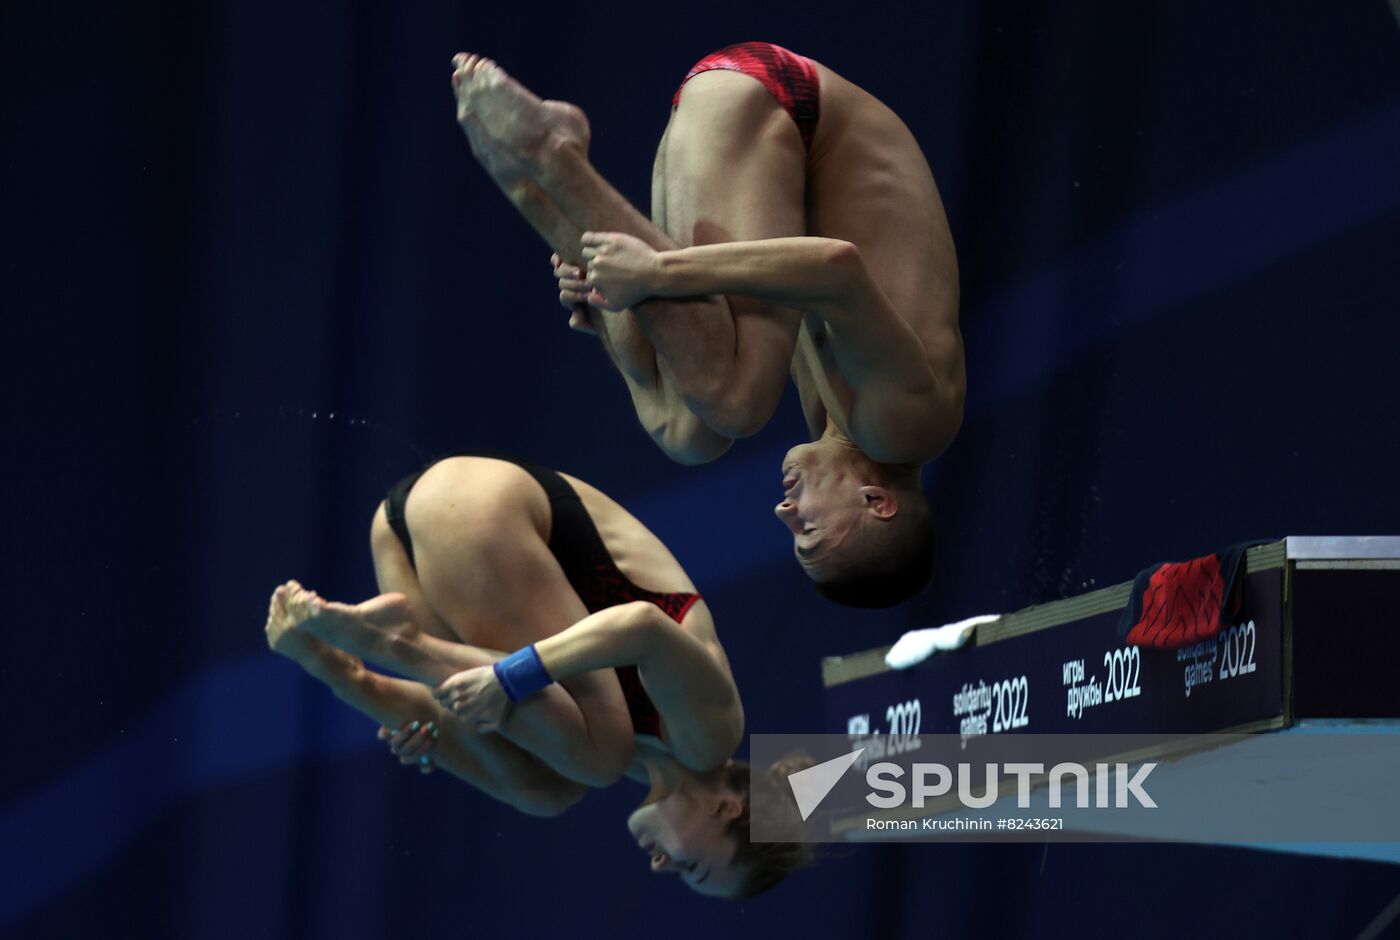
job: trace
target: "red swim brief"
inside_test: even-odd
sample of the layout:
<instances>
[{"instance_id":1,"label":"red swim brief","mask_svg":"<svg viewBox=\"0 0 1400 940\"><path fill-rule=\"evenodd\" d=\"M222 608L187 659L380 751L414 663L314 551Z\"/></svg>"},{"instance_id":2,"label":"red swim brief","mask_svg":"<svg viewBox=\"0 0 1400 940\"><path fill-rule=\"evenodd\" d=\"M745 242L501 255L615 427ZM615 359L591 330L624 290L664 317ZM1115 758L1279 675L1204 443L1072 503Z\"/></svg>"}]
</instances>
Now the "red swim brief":
<instances>
[{"instance_id":1,"label":"red swim brief","mask_svg":"<svg viewBox=\"0 0 1400 940\"><path fill-rule=\"evenodd\" d=\"M796 123L805 148L809 149L819 116L819 77L815 65L811 60L771 43L747 42L729 46L705 57L689 70L673 98L673 107L677 107L684 84L699 73L715 70L725 70L743 73L759 80Z\"/></svg>"}]
</instances>

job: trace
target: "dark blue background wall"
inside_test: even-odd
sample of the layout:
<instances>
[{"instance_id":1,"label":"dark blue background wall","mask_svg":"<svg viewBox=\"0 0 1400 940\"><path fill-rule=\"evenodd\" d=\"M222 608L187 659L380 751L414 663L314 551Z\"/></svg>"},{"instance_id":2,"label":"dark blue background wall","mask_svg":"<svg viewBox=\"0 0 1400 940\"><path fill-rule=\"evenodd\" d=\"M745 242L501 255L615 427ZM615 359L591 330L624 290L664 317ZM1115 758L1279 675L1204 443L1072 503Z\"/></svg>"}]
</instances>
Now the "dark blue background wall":
<instances>
[{"instance_id":1,"label":"dark blue background wall","mask_svg":"<svg viewBox=\"0 0 1400 940\"><path fill-rule=\"evenodd\" d=\"M854 849L751 903L708 903L650 875L620 822L640 793L623 784L552 822L521 818L441 775L422 779L378 750L371 727L264 648L260 629L270 588L291 576L346 600L373 592L365 534L382 489L430 454L466 444L513 448L598 483L666 538L712 601L756 732L818 730L820 657L890 642L902 629L1052 599L1130 577L1139 566L1259 535L1400 532L1397 349L1400 344L1400 31L1387 3L868 3L600 5L260 3L7 5L0 17L3 223L0 286L5 494L0 705L9 726L0 791L0 927L21 936L319 937L502 934L516 918L559 935L1061 935L1135 929L1146 935L1352 936L1400 887L1394 868L1171 845ZM768 511L778 494L776 459L804 430L793 399L764 433L703 470L669 465L632 421L622 387L591 340L567 331L539 243L475 167L453 119L448 58L460 48L490 53L542 94L578 101L592 116L598 167L644 206L651 157L676 80L704 52L744 38L768 38L820 59L888 101L922 141L943 190L962 262L969 384L965 430L931 477L944 544L937 589L893 612L850 613L825 606L801 578Z\"/></svg>"}]
</instances>

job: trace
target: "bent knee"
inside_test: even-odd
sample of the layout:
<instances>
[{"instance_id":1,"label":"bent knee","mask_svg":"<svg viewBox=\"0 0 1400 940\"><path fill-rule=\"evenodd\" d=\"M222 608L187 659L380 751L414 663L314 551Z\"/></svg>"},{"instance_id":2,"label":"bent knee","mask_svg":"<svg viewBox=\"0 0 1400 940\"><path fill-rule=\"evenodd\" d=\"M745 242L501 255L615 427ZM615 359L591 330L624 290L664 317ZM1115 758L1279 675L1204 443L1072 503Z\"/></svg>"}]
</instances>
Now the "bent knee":
<instances>
[{"instance_id":1,"label":"bent knee","mask_svg":"<svg viewBox=\"0 0 1400 940\"><path fill-rule=\"evenodd\" d=\"M547 818L561 815L580 801L588 789L585 785L562 781L548 786L524 788L517 792L512 800L512 805L520 811L528 815Z\"/></svg>"},{"instance_id":2,"label":"bent knee","mask_svg":"<svg viewBox=\"0 0 1400 940\"><path fill-rule=\"evenodd\" d=\"M663 451L673 460L684 465L698 465L712 462L727 452L732 445L733 439L711 428L703 418L690 410L683 415L670 417L649 423L647 427L648 433Z\"/></svg>"},{"instance_id":3,"label":"bent knee","mask_svg":"<svg viewBox=\"0 0 1400 940\"><path fill-rule=\"evenodd\" d=\"M725 438L734 439L748 438L757 434L766 426L767 416L761 414L750 407L746 401L735 405L724 403L706 410L706 420L709 425Z\"/></svg>"},{"instance_id":4,"label":"bent knee","mask_svg":"<svg viewBox=\"0 0 1400 940\"><path fill-rule=\"evenodd\" d=\"M634 755L635 747L630 717L624 709L616 721L604 720L605 727L597 729L586 739L580 739L573 748L569 758L570 768L569 777L589 787L604 788L614 785L623 776Z\"/></svg>"},{"instance_id":5,"label":"bent knee","mask_svg":"<svg viewBox=\"0 0 1400 940\"><path fill-rule=\"evenodd\" d=\"M732 440L750 437L764 429L773 411L761 406L751 388L731 388L715 389L687 399L687 405L701 417L706 426L725 439Z\"/></svg>"},{"instance_id":6,"label":"bent knee","mask_svg":"<svg viewBox=\"0 0 1400 940\"><path fill-rule=\"evenodd\" d=\"M625 773L631 758L620 750L614 754L600 754L596 751L579 761L575 775L581 784L591 788L603 789L611 786L619 781Z\"/></svg>"}]
</instances>

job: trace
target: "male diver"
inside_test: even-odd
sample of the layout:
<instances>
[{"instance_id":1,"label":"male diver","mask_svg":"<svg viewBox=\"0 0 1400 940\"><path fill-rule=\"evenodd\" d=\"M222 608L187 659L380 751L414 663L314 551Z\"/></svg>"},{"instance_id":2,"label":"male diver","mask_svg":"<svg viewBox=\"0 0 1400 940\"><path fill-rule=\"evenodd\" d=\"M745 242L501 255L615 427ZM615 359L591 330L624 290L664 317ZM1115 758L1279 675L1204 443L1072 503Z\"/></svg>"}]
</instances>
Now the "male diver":
<instances>
[{"instance_id":1,"label":"male diver","mask_svg":"<svg viewBox=\"0 0 1400 940\"><path fill-rule=\"evenodd\" d=\"M477 159L512 203L553 248L561 302L573 311L571 326L596 332L626 383L639 420L666 453L685 464L711 461L770 420L790 373L799 391L812 440L789 450L783 463L784 496L775 513L792 534L797 560L826 596L856 606L886 606L913 596L930 576L934 539L930 510L920 485L920 467L948 447L961 422L965 385L955 253L941 200L925 157L905 124L882 102L825 66L768 43L743 43L705 57L687 75L676 95L653 167L651 222L641 215L588 163L588 121L576 105L538 99L489 59L463 53L453 59L457 115Z\"/></svg>"}]
</instances>

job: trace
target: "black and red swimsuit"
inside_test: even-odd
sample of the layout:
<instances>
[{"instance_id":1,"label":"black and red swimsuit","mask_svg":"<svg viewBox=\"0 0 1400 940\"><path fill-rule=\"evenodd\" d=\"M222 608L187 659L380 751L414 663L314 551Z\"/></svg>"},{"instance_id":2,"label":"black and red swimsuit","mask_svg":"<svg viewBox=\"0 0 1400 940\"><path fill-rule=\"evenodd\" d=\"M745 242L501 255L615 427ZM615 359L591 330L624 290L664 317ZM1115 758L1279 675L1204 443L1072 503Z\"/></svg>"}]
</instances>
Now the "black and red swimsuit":
<instances>
[{"instance_id":1,"label":"black and red swimsuit","mask_svg":"<svg viewBox=\"0 0 1400 940\"><path fill-rule=\"evenodd\" d=\"M532 476L543 488L551 505L552 523L548 546L589 613L642 599L656 605L679 624L701 595L694 593L667 593L650 591L634 584L618 569L578 495L562 476L550 469L521 460L509 454L492 451L469 451L451 455L490 458L514 464ZM660 716L644 689L634 665L616 668L636 734L660 735ZM414 550L403 512L409 492L422 474L422 470L403 479L392 487L385 501L386 516L413 563Z\"/></svg>"}]
</instances>

